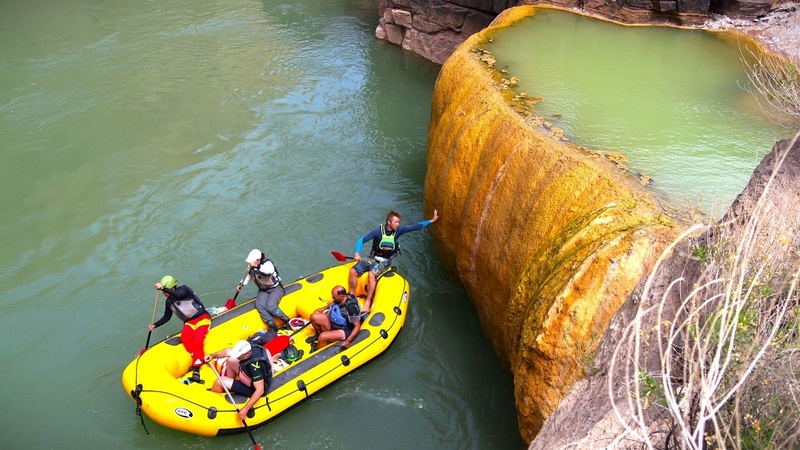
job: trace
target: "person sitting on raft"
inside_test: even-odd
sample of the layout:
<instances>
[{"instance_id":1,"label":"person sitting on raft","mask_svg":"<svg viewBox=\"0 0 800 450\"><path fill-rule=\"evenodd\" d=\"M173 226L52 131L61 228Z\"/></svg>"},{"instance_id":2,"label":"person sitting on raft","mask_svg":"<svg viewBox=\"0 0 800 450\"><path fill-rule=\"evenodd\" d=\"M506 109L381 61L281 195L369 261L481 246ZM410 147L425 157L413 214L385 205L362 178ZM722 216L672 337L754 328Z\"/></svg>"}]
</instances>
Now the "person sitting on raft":
<instances>
[{"instance_id":1,"label":"person sitting on raft","mask_svg":"<svg viewBox=\"0 0 800 450\"><path fill-rule=\"evenodd\" d=\"M248 412L259 399L267 394L270 382L273 376L272 355L264 348L260 346L252 346L248 341L240 340L231 348L218 351L213 353L206 358L206 362L210 362L212 358L227 358L224 372L214 383L210 390L217 393L223 393L226 389L249 398L245 406L239 410L238 416L241 421L246 417ZM224 389L221 383L225 383Z\"/></svg>"},{"instance_id":2,"label":"person sitting on raft","mask_svg":"<svg viewBox=\"0 0 800 450\"><path fill-rule=\"evenodd\" d=\"M310 321L315 331L315 336L310 339L312 352L333 342L342 341L342 347L347 348L357 336L360 330L362 321L360 306L356 297L348 293L343 286L337 285L332 290L333 301L329 304L314 311L310 317Z\"/></svg>"}]
</instances>

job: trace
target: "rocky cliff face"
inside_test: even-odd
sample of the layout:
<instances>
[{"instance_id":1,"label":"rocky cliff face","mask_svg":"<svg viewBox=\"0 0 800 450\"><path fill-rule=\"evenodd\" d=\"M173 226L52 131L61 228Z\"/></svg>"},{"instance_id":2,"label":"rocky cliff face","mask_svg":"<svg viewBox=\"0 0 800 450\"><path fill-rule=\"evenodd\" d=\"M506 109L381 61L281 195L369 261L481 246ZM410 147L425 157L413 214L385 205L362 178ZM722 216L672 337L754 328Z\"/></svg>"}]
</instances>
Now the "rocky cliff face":
<instances>
[{"instance_id":1,"label":"rocky cliff face","mask_svg":"<svg viewBox=\"0 0 800 450\"><path fill-rule=\"evenodd\" d=\"M562 7L579 9L588 13L626 23L665 23L677 25L700 25L715 13L724 14L733 19L751 20L769 13L772 4L771 0L553 0L547 1L531 0L378 0L379 20L375 37L388 41L437 64L442 64L465 39L488 26L499 13L513 6L539 4L549 4Z\"/></svg>"},{"instance_id":2,"label":"rocky cliff face","mask_svg":"<svg viewBox=\"0 0 800 450\"><path fill-rule=\"evenodd\" d=\"M736 19L752 19L767 14L770 10L773 3L769 0L626 0L620 1L598 0L554 0L546 2L540 2L533 0L521 0L525 4L546 3L569 8L581 8L587 12L625 23L667 23L675 25L698 25L705 21L711 13L723 14Z\"/></svg>"},{"instance_id":3,"label":"rocky cliff face","mask_svg":"<svg viewBox=\"0 0 800 450\"><path fill-rule=\"evenodd\" d=\"M679 243L657 270L652 280L643 280L616 314L602 338L593 362L596 373L577 383L546 422L541 431L530 445L531 449L569 448L574 449L618 448L641 449L646 438L657 448L664 448L665 439L675 432L674 423L655 400L637 412L629 398L639 372L631 372L631 360L651 374L669 373L668 363L683 366L683 378L687 378L687 361L675 361L660 355L659 349L685 345L686 340L666 341L658 330L681 321L687 310L688 298L695 289L705 289L711 278L719 279L722 275L715 268L712 274L706 263L693 255L691 242L687 240ZM717 249L745 242L756 243L751 249L743 249L755 261L779 261L779 269L790 275L797 272L800 223L800 142L780 141L756 169L747 187L734 202L724 217L700 238L704 245ZM768 381L781 383L778 366L770 365ZM780 415L796 414L795 406L784 400ZM744 406L737 403L740 420L747 421ZM638 341L629 338L633 332L639 337ZM616 364L611 364L616 352ZM634 321L638 326L628 328ZM763 316L775 313L764 311Z\"/></svg>"},{"instance_id":4,"label":"rocky cliff face","mask_svg":"<svg viewBox=\"0 0 800 450\"><path fill-rule=\"evenodd\" d=\"M376 33L376 37L390 42L438 64L442 64L458 46L469 36L487 27L498 13L510 6L514 6L515 0L378 0L380 18Z\"/></svg>"},{"instance_id":5,"label":"rocky cliff face","mask_svg":"<svg viewBox=\"0 0 800 450\"><path fill-rule=\"evenodd\" d=\"M476 47L484 35L480 32L465 43L444 63L435 87L429 132L425 204L427 210L438 208L443 215L432 232L443 262L466 289L479 314L484 330L502 361L513 374L520 429L524 439L530 440L574 382L583 377L587 362L614 313L648 271L658 254L675 235L677 226L633 176L623 172L604 157L559 141L557 130L540 128L511 108L500 75L487 67ZM500 27L532 12L528 7L505 11L495 22Z\"/></svg>"}]
</instances>

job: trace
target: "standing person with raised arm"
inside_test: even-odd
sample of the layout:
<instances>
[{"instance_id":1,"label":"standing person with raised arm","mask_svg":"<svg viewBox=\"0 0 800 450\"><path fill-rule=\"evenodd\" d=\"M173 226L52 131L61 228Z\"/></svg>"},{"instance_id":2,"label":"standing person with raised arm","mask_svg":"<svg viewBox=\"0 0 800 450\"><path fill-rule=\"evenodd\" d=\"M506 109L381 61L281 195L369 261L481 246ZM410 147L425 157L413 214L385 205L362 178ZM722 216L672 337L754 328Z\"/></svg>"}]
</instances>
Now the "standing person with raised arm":
<instances>
[{"instance_id":1,"label":"standing person with raised arm","mask_svg":"<svg viewBox=\"0 0 800 450\"><path fill-rule=\"evenodd\" d=\"M434 210L431 220L425 220L409 226L400 226L401 215L396 211L392 210L387 214L385 223L365 234L356 241L353 259L358 262L350 269L349 280L349 293L355 295L358 280L364 273L368 271L368 278L364 308L364 312L370 311L376 287L378 274L385 269L392 257L399 253L399 237L405 233L422 229L437 221L439 217L438 210ZM372 240L372 245L369 258L362 258L360 252L364 243Z\"/></svg>"},{"instance_id":2,"label":"standing person with raised arm","mask_svg":"<svg viewBox=\"0 0 800 450\"><path fill-rule=\"evenodd\" d=\"M290 319L278 306L285 293L280 277L273 261L269 259L258 249L253 249L247 256L246 261L249 267L247 274L237 287L237 293L252 279L258 288L255 304L263 322L271 329L275 331L279 329L273 318L277 317L285 323L280 329L290 330L288 324Z\"/></svg>"}]
</instances>

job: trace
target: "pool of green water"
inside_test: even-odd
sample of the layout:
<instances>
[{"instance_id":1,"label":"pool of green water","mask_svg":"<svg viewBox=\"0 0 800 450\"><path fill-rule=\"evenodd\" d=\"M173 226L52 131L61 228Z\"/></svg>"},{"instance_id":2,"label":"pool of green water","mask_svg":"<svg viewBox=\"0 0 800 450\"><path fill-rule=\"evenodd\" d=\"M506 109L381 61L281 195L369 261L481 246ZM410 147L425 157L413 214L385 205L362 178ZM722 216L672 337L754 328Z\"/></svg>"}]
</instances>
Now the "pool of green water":
<instances>
[{"instance_id":1,"label":"pool of green water","mask_svg":"<svg viewBox=\"0 0 800 450\"><path fill-rule=\"evenodd\" d=\"M541 10L535 14L493 34L491 41L480 45L495 56L497 69L507 71L506 76L520 78L516 90L541 99L534 112L563 130L570 141L591 149L620 152L627 157L630 170L652 178L650 188L681 206L700 207L713 217L718 217L747 183L755 167L778 139L789 133L768 120L746 88L747 78L739 45L704 31L662 27L628 27L559 10Z\"/></svg>"}]
</instances>

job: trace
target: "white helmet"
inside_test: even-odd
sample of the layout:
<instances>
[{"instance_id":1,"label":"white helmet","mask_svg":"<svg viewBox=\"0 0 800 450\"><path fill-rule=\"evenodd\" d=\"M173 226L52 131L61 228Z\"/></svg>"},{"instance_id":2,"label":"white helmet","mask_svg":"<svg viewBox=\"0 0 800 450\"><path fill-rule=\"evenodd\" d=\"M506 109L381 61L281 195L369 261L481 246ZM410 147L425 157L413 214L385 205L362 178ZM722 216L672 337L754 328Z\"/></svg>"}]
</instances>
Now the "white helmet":
<instances>
[{"instance_id":1,"label":"white helmet","mask_svg":"<svg viewBox=\"0 0 800 450\"><path fill-rule=\"evenodd\" d=\"M258 249L255 249L251 250L247 257L245 261L249 264L262 257L262 252Z\"/></svg>"},{"instance_id":2,"label":"white helmet","mask_svg":"<svg viewBox=\"0 0 800 450\"><path fill-rule=\"evenodd\" d=\"M251 351L252 348L250 342L243 340L241 340L236 343L236 345L228 351L228 355L234 358L238 358L243 355Z\"/></svg>"}]
</instances>

